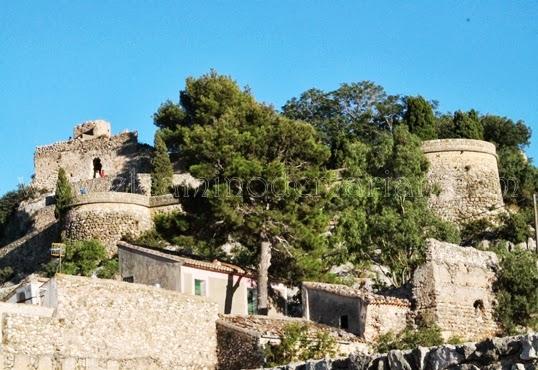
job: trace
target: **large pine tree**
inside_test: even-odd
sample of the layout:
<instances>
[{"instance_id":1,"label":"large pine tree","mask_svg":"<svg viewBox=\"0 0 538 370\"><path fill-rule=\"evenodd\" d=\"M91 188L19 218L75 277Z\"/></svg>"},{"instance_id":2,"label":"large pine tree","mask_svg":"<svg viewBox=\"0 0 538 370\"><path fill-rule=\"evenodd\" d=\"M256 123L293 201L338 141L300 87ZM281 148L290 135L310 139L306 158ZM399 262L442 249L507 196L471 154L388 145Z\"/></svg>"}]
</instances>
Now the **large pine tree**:
<instances>
[{"instance_id":1,"label":"large pine tree","mask_svg":"<svg viewBox=\"0 0 538 370\"><path fill-rule=\"evenodd\" d=\"M265 314L268 309L268 281L270 271L279 271L281 276L294 274L299 279L322 270L322 254L326 247L326 236L329 218L322 212L325 186L329 174L323 166L330 154L311 125L283 117L271 108L256 102L248 91L240 89L232 79L213 72L198 79L188 79L186 89L181 94L181 104L165 103L155 115L156 122L162 129L169 143L180 149L181 157L195 177L205 180L203 196L189 200L195 204L191 209L201 221L204 230L197 235L216 245L230 238L245 247L235 253L238 259L251 265L258 264L258 313Z\"/></svg>"}]
</instances>

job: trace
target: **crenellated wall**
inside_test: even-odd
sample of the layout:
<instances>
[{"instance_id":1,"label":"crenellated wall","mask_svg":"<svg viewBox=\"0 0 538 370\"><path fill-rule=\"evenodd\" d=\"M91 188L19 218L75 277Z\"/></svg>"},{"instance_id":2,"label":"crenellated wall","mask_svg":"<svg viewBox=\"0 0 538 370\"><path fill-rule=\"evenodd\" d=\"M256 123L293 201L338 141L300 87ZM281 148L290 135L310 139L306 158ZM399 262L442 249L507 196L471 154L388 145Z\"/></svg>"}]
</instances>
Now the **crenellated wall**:
<instances>
[{"instance_id":1,"label":"crenellated wall","mask_svg":"<svg viewBox=\"0 0 538 370\"><path fill-rule=\"evenodd\" d=\"M495 145L484 141L465 139L444 139L438 140L425 141L421 147L430 164L430 169L428 175L428 181L438 192L430 197L430 207L443 219L461 224L477 219L494 215L504 212L504 206L499 175Z\"/></svg>"}]
</instances>

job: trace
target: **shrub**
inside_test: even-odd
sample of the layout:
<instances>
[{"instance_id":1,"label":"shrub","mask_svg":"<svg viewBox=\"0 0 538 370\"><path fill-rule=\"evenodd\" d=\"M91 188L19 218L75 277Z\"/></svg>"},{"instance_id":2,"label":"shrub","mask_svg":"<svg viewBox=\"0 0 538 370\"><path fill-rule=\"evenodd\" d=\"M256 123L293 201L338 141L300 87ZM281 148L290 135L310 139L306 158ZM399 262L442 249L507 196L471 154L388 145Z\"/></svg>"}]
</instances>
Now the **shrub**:
<instances>
[{"instance_id":1,"label":"shrub","mask_svg":"<svg viewBox=\"0 0 538 370\"><path fill-rule=\"evenodd\" d=\"M532 252L521 250L517 250L510 252L503 248L498 248L497 253L500 259L500 269L497 275L497 280L494 286L498 302L495 311L496 317L502 327L505 334L515 334L527 328L538 329L538 323L537 317L538 313L538 275L537 256Z\"/></svg>"},{"instance_id":2,"label":"shrub","mask_svg":"<svg viewBox=\"0 0 538 370\"><path fill-rule=\"evenodd\" d=\"M113 258L104 262L97 271L97 277L101 278L102 279L113 279L119 272L119 263L117 258Z\"/></svg>"},{"instance_id":3,"label":"shrub","mask_svg":"<svg viewBox=\"0 0 538 370\"><path fill-rule=\"evenodd\" d=\"M152 163L153 167L152 174L152 195L162 195L170 193L171 191L173 175L173 168L169 156L166 144L161 134L158 131L155 137L155 151Z\"/></svg>"},{"instance_id":4,"label":"shrub","mask_svg":"<svg viewBox=\"0 0 538 370\"><path fill-rule=\"evenodd\" d=\"M318 332L314 338L308 336L308 326L305 324L293 323L286 326L282 335L280 344L276 345L269 345L266 349L266 363L270 366L276 366L284 364L312 359L319 359L334 356L337 352L337 344L335 339L327 332Z\"/></svg>"},{"instance_id":5,"label":"shrub","mask_svg":"<svg viewBox=\"0 0 538 370\"><path fill-rule=\"evenodd\" d=\"M61 272L66 274L75 275L91 276L100 265L108 260L106 249L99 241L93 240L87 241L71 241L66 243L64 256L62 259ZM59 272L59 260L54 260L44 266L44 271L48 276L52 276L57 272Z\"/></svg>"},{"instance_id":6,"label":"shrub","mask_svg":"<svg viewBox=\"0 0 538 370\"><path fill-rule=\"evenodd\" d=\"M2 284L10 280L14 275L14 271L12 267L8 266L4 267L5 268L0 269L0 284Z\"/></svg>"},{"instance_id":7,"label":"shrub","mask_svg":"<svg viewBox=\"0 0 538 370\"><path fill-rule=\"evenodd\" d=\"M409 326L401 332L397 334L389 332L380 336L377 341L376 350L379 353L384 353L396 349L403 350L415 348L419 346L428 347L440 345L444 342L443 341L440 328L434 324L422 324L415 328Z\"/></svg>"}]
</instances>

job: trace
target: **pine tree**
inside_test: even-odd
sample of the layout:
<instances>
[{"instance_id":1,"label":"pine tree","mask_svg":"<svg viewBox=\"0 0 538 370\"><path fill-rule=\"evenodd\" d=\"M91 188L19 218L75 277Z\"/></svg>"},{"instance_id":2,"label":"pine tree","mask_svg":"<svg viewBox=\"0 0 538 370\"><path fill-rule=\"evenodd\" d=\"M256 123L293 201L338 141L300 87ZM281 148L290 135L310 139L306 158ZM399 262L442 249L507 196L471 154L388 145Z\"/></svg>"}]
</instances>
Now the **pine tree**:
<instances>
[{"instance_id":1,"label":"pine tree","mask_svg":"<svg viewBox=\"0 0 538 370\"><path fill-rule=\"evenodd\" d=\"M55 210L55 217L60 220L65 214L65 213L72 202L74 197L72 188L67 178L65 170L62 168L60 168L58 174L58 178L56 186L55 199L56 203Z\"/></svg>"},{"instance_id":2,"label":"pine tree","mask_svg":"<svg viewBox=\"0 0 538 370\"><path fill-rule=\"evenodd\" d=\"M404 121L407 125L410 132L418 136L423 140L429 140L434 139L437 137L435 125L436 119L431 105L421 96L409 97L406 100L406 110L404 116Z\"/></svg>"},{"instance_id":3,"label":"pine tree","mask_svg":"<svg viewBox=\"0 0 538 370\"><path fill-rule=\"evenodd\" d=\"M167 146L160 133L158 131L155 136L155 151L153 160L152 181L152 195L162 195L170 193L172 185L173 169L169 156Z\"/></svg>"}]
</instances>

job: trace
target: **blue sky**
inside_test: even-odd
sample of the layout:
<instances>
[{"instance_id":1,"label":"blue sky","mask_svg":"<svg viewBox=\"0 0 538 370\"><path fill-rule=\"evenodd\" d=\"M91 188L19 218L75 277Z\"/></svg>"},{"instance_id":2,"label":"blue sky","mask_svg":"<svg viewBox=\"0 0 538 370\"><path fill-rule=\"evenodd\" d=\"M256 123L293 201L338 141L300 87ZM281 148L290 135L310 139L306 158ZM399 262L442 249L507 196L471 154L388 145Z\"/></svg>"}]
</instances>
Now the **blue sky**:
<instances>
[{"instance_id":1,"label":"blue sky","mask_svg":"<svg viewBox=\"0 0 538 370\"><path fill-rule=\"evenodd\" d=\"M385 87L389 93L418 94L440 101L441 111L471 108L524 120L536 133L527 154L538 159L538 1L523 1L425 1L294 0L284 1L65 1L45 2L18 0L1 2L0 10L0 193L14 188L20 179L28 182L33 171L32 157L35 146L69 138L74 123L99 118L110 120L116 133L124 129L139 130L142 141L151 142L154 130L151 116L163 100L176 99L187 75L199 76L213 68L236 79L242 85L248 85L258 99L280 107L288 99L311 87L334 89L342 82L371 80Z\"/></svg>"}]
</instances>

